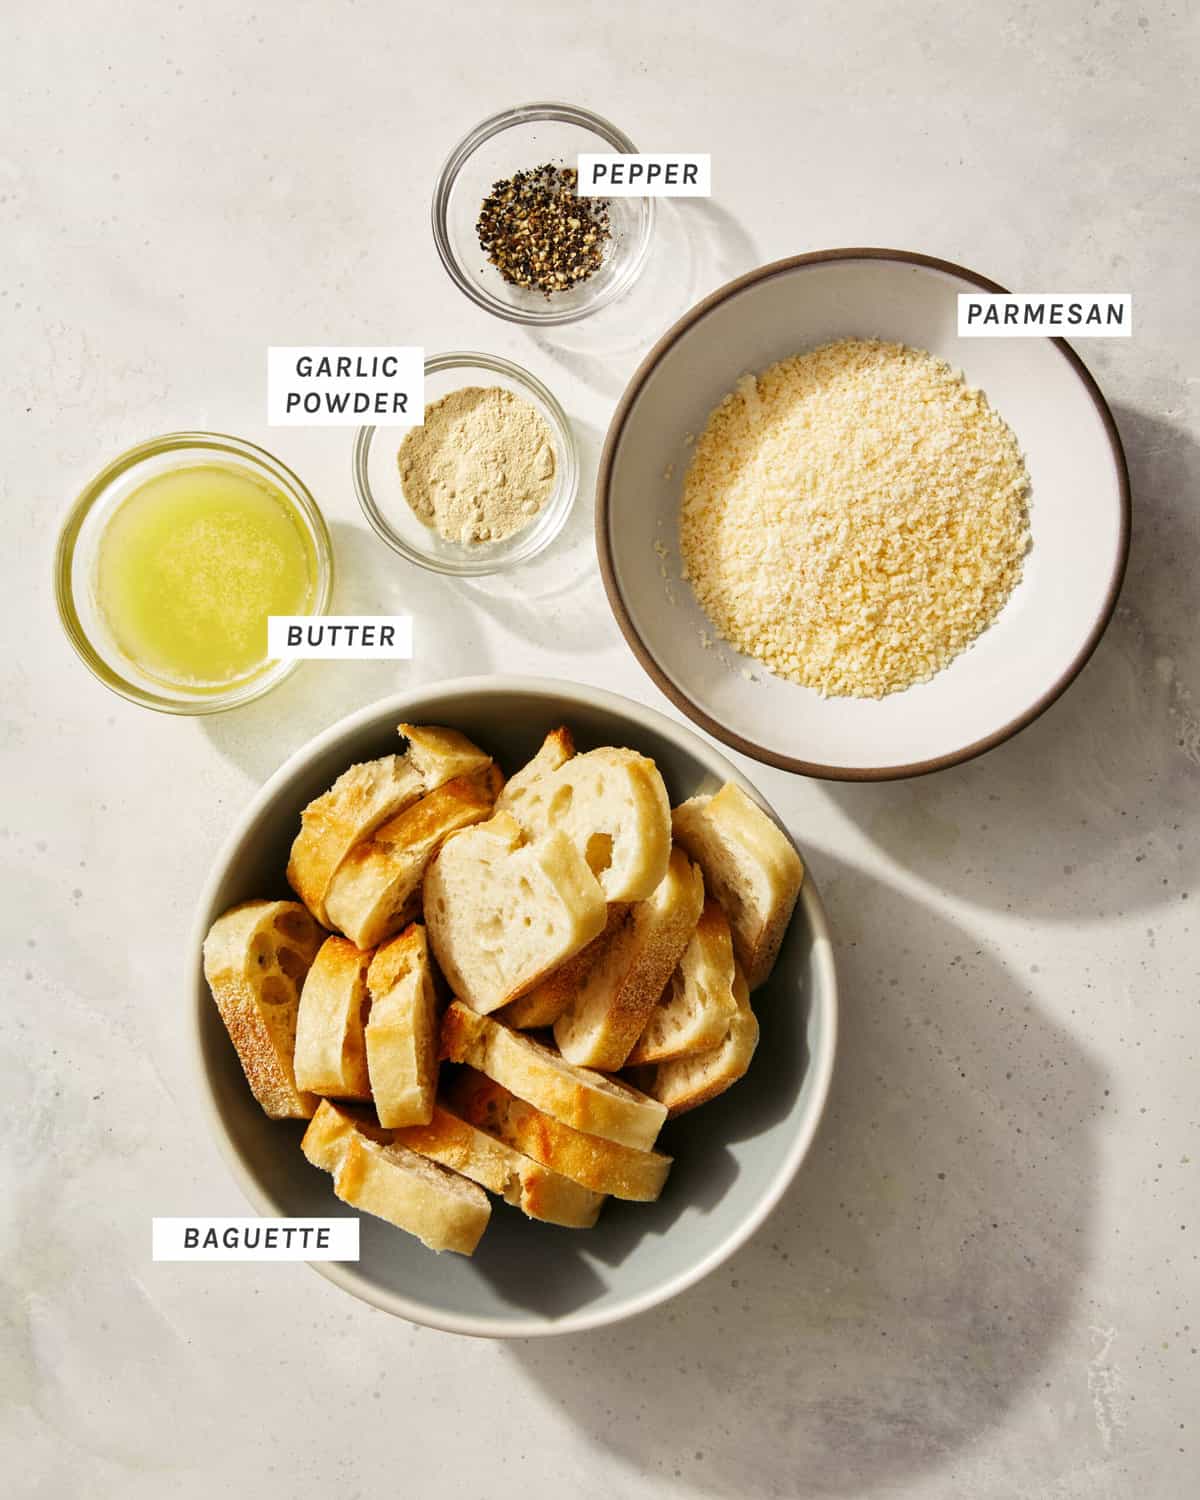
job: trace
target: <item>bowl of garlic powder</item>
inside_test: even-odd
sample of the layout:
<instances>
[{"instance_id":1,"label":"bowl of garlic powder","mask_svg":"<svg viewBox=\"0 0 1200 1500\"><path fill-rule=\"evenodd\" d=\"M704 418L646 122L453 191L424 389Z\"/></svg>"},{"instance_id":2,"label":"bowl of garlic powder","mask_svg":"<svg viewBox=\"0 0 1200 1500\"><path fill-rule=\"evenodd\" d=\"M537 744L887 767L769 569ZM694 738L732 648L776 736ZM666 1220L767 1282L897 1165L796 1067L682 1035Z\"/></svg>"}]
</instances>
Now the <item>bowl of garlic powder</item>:
<instances>
[{"instance_id":1,"label":"bowl of garlic powder","mask_svg":"<svg viewBox=\"0 0 1200 1500\"><path fill-rule=\"evenodd\" d=\"M745 754L793 772L841 780L878 780L923 774L969 759L1021 730L1061 694L1087 662L1114 610L1128 553L1131 496L1120 438L1103 396L1075 351L1060 338L964 338L957 333L957 298L1005 290L964 268L912 252L866 248L817 252L768 265L712 293L665 334L633 376L610 425L597 482L597 550L610 605L632 649L661 690L701 727Z\"/></svg>"},{"instance_id":2,"label":"bowl of garlic powder","mask_svg":"<svg viewBox=\"0 0 1200 1500\"><path fill-rule=\"evenodd\" d=\"M578 491L579 455L568 418L553 394L532 373L509 361L476 351L438 354L425 361L425 422L417 427L364 426L356 434L353 457L355 487L362 510L376 533L399 555L432 571L457 576L479 576L499 572L535 557L551 543L563 527Z\"/></svg>"}]
</instances>

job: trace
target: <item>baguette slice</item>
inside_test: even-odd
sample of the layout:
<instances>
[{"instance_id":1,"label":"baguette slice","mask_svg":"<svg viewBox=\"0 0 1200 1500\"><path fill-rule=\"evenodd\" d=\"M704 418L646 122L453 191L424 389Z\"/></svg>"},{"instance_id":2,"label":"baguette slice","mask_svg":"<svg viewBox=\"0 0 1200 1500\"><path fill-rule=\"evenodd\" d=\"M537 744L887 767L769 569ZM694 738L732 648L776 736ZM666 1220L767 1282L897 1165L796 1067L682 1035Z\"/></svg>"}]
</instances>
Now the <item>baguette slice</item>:
<instances>
[{"instance_id":1,"label":"baguette slice","mask_svg":"<svg viewBox=\"0 0 1200 1500\"><path fill-rule=\"evenodd\" d=\"M490 763L490 758L454 729L402 724L399 732L409 741L406 752L349 767L326 793L309 804L301 814L301 829L293 844L287 870L287 880L319 922L331 925L325 902L334 875L355 845L427 792L456 777L479 773Z\"/></svg>"},{"instance_id":2,"label":"baguette slice","mask_svg":"<svg viewBox=\"0 0 1200 1500\"><path fill-rule=\"evenodd\" d=\"M370 1087L380 1124L386 1128L424 1124L432 1118L438 1071L438 1006L435 984L424 928L414 923L402 934L380 947L371 959L367 974L370 1008L364 1035Z\"/></svg>"},{"instance_id":3,"label":"baguette slice","mask_svg":"<svg viewBox=\"0 0 1200 1500\"><path fill-rule=\"evenodd\" d=\"M651 1064L709 1050L721 1043L738 1008L734 993L735 964L729 924L717 901L706 899L697 928L628 1060L630 1064Z\"/></svg>"},{"instance_id":4,"label":"baguette slice","mask_svg":"<svg viewBox=\"0 0 1200 1500\"><path fill-rule=\"evenodd\" d=\"M431 1123L404 1128L396 1132L395 1141L468 1177L520 1209L529 1218L569 1228L591 1228L595 1223L605 1197L521 1153L500 1139L476 1127L440 1103L434 1107Z\"/></svg>"},{"instance_id":5,"label":"baguette slice","mask_svg":"<svg viewBox=\"0 0 1200 1500\"><path fill-rule=\"evenodd\" d=\"M294 1060L297 1084L316 1094L369 1101L371 1094L364 1034L370 999L367 983L367 972L371 957L342 937L327 937L306 977L299 1004Z\"/></svg>"},{"instance_id":6,"label":"baguette slice","mask_svg":"<svg viewBox=\"0 0 1200 1500\"><path fill-rule=\"evenodd\" d=\"M634 1149L575 1129L542 1112L485 1076L468 1068L453 1082L449 1096L454 1108L475 1126L591 1191L633 1201L653 1201L660 1195L673 1159L658 1152Z\"/></svg>"},{"instance_id":7,"label":"baguette slice","mask_svg":"<svg viewBox=\"0 0 1200 1500\"><path fill-rule=\"evenodd\" d=\"M271 1118L311 1118L318 1100L297 1085L293 1066L300 987L320 947L323 935L303 906L295 902L258 900L242 903L216 919L203 944L203 971L253 1094Z\"/></svg>"},{"instance_id":8,"label":"baguette slice","mask_svg":"<svg viewBox=\"0 0 1200 1500\"><path fill-rule=\"evenodd\" d=\"M452 1061L469 1064L539 1110L574 1129L644 1151L652 1146L666 1117L665 1106L621 1082L569 1063L555 1052L523 1033L512 1031L489 1017L483 1017L454 1000L442 1019L441 1056Z\"/></svg>"},{"instance_id":9,"label":"baguette slice","mask_svg":"<svg viewBox=\"0 0 1200 1500\"><path fill-rule=\"evenodd\" d=\"M572 840L603 888L608 902L641 900L650 896L665 874L670 852L670 811L665 785L653 761L629 749L603 748L573 756L551 770L556 751L544 745L538 758L515 776L500 801L503 810L511 812L532 839L558 828ZM541 756L547 769L534 771Z\"/></svg>"},{"instance_id":10,"label":"baguette slice","mask_svg":"<svg viewBox=\"0 0 1200 1500\"><path fill-rule=\"evenodd\" d=\"M715 795L694 796L673 811L674 838L701 865L707 889L723 907L730 923L734 950L751 991L765 982L774 965L803 882L804 866L789 838L741 788L729 782Z\"/></svg>"},{"instance_id":11,"label":"baguette slice","mask_svg":"<svg viewBox=\"0 0 1200 1500\"><path fill-rule=\"evenodd\" d=\"M407 1230L434 1251L450 1250L471 1256L487 1226L491 1210L487 1196L475 1183L400 1145L378 1143L355 1131L348 1139L334 1178L334 1191L341 1200Z\"/></svg>"},{"instance_id":12,"label":"baguette slice","mask_svg":"<svg viewBox=\"0 0 1200 1500\"><path fill-rule=\"evenodd\" d=\"M391 1144L394 1132L380 1127L377 1120L369 1110L322 1099L307 1127L301 1142L302 1152L311 1164L329 1173L336 1173L349 1140L356 1133L380 1144Z\"/></svg>"},{"instance_id":13,"label":"baguette slice","mask_svg":"<svg viewBox=\"0 0 1200 1500\"><path fill-rule=\"evenodd\" d=\"M525 845L519 825L507 814L501 813L448 839L430 865L424 882L424 915L434 954L456 993L482 1014L492 1011L525 993L595 938L605 926L607 911L600 887L571 842L562 833L552 833Z\"/></svg>"},{"instance_id":14,"label":"baguette slice","mask_svg":"<svg viewBox=\"0 0 1200 1500\"><path fill-rule=\"evenodd\" d=\"M529 992L506 1005L496 1018L510 1026L520 1029L535 1029L553 1026L577 994L592 968L600 961L622 927L630 907L628 903L611 903L608 908L605 928L596 938Z\"/></svg>"},{"instance_id":15,"label":"baguette slice","mask_svg":"<svg viewBox=\"0 0 1200 1500\"><path fill-rule=\"evenodd\" d=\"M709 1051L661 1063L654 1067L633 1070L638 1084L667 1107L672 1119L718 1096L743 1077L749 1067L759 1039L759 1026L750 1005L748 986L739 965L733 987L737 1009L723 1040Z\"/></svg>"},{"instance_id":16,"label":"baguette slice","mask_svg":"<svg viewBox=\"0 0 1200 1500\"><path fill-rule=\"evenodd\" d=\"M496 809L506 811L520 820L519 805L531 790L536 788L545 777L557 770L576 754L573 738L568 728L562 726L547 734L536 755L519 771L510 778L497 799Z\"/></svg>"},{"instance_id":17,"label":"baguette slice","mask_svg":"<svg viewBox=\"0 0 1200 1500\"><path fill-rule=\"evenodd\" d=\"M704 886L700 870L677 848L671 854L667 872L650 898L634 904L625 922L599 962L591 970L575 998L554 1025L554 1035L561 1054L571 1063L614 1072L624 1065L694 934L704 904Z\"/></svg>"},{"instance_id":18,"label":"baguette slice","mask_svg":"<svg viewBox=\"0 0 1200 1500\"><path fill-rule=\"evenodd\" d=\"M499 769L494 766L469 777L458 777L431 791L354 846L331 878L325 903L330 924L362 949L376 947L412 921L420 909L420 885L430 859L448 835L488 818L503 781Z\"/></svg>"},{"instance_id":19,"label":"baguette slice","mask_svg":"<svg viewBox=\"0 0 1200 1500\"><path fill-rule=\"evenodd\" d=\"M436 1103L430 1123L393 1130L381 1128L369 1111L322 1100L301 1141L303 1153L313 1165L335 1174L350 1138L356 1133L380 1144L398 1144L458 1172L499 1195L535 1220L572 1228L588 1228L593 1226L604 1200L603 1196L554 1171L479 1129L445 1106Z\"/></svg>"}]
</instances>

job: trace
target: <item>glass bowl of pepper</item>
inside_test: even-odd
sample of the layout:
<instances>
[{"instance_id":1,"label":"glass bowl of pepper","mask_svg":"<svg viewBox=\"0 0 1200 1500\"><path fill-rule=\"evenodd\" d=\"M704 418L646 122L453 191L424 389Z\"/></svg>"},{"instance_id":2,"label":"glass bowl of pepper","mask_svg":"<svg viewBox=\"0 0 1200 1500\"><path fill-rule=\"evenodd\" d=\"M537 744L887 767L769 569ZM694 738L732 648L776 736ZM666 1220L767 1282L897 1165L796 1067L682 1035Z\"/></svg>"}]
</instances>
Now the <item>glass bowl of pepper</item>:
<instances>
[{"instance_id":1,"label":"glass bowl of pepper","mask_svg":"<svg viewBox=\"0 0 1200 1500\"><path fill-rule=\"evenodd\" d=\"M575 167L579 152L636 153L633 142L611 123L581 108L557 103L534 103L494 115L473 129L452 151L439 176L432 204L433 234L440 258L454 282L475 303L505 320L547 327L573 322L616 300L631 287L647 260L654 215L653 197L577 197Z\"/></svg>"}]
</instances>

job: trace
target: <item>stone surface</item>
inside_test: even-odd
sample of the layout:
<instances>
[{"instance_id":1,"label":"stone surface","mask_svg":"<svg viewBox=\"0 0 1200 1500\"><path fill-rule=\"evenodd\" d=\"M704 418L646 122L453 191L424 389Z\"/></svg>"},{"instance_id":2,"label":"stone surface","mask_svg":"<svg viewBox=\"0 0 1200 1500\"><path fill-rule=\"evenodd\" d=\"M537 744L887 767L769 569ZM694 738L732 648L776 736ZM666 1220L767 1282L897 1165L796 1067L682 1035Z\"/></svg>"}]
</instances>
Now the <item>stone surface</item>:
<instances>
[{"instance_id":1,"label":"stone surface","mask_svg":"<svg viewBox=\"0 0 1200 1500\"><path fill-rule=\"evenodd\" d=\"M314 4L82 7L54 1L5 15L0 190L4 221L4 789L2 1217L4 1468L30 1497L429 1494L1111 1500L1193 1493L1197 1459L1197 801L1200 749L1196 592L1198 455L1194 181L1196 20L1182 6L857 4L639 6ZM183 992L184 939L203 872L238 809L291 748L348 709L403 684L496 668L577 677L663 706L612 625L595 568L586 498L554 551L519 577L459 584L403 567L362 526L350 486L349 433L264 428L264 348L268 343L417 341L433 349L480 346L524 361L556 387L586 445L585 497L613 401L647 344L679 310L731 275L790 251L869 243L925 249L1025 290L1132 290L1137 337L1082 350L1115 407L1134 473L1136 524L1129 578L1114 625L1075 688L1025 734L976 763L910 784L837 788L747 766L807 849L840 940L844 1032L833 1102L813 1156L782 1209L732 1263L668 1307L600 1335L500 1347L414 1329L355 1303L302 1266L153 1266L150 1215L242 1212L243 1202L209 1137L192 1072ZM253 708L206 721L157 718L115 699L85 674L58 632L49 582L55 523L100 462L149 433L204 426L264 441L303 473L333 522L343 613L412 608L419 654L412 665L314 664ZM483 114L534 96L568 96L610 115L646 147L712 150L717 198L666 213L652 273L630 304L549 340L489 319L452 290L429 242L428 194L448 146Z\"/></svg>"}]
</instances>

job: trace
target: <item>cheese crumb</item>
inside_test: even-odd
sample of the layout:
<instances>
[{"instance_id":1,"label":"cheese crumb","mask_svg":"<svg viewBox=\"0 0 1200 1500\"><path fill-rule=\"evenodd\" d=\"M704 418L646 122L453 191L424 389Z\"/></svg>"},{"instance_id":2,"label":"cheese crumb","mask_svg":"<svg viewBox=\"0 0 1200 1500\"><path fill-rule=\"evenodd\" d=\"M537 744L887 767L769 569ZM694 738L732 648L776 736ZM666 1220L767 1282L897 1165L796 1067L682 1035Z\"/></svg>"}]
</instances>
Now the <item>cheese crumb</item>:
<instances>
[{"instance_id":1,"label":"cheese crumb","mask_svg":"<svg viewBox=\"0 0 1200 1500\"><path fill-rule=\"evenodd\" d=\"M685 476L679 528L682 571L721 638L777 674L827 695L881 697L933 677L996 618L1019 580L1029 543L1027 472L1014 434L985 398L944 361L924 351L877 340L845 339L777 363L757 377L745 376L709 417Z\"/></svg>"}]
</instances>

